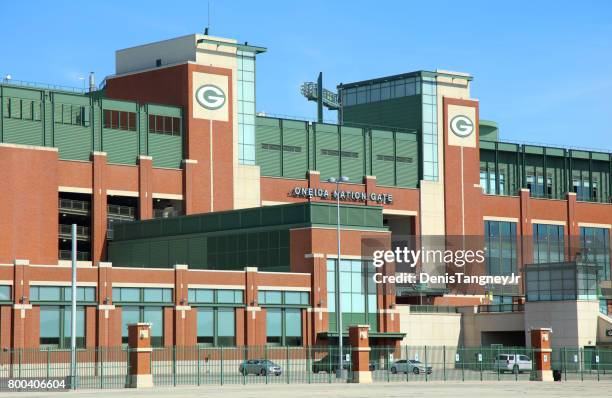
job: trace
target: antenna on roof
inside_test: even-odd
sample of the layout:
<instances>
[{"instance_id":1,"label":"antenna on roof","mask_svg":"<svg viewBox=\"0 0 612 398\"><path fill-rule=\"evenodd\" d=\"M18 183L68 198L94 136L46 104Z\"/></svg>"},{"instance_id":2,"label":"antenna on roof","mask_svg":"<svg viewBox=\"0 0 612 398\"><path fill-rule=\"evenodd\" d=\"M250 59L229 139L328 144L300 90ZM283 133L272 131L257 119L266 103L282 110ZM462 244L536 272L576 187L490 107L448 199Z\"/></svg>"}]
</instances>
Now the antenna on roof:
<instances>
[{"instance_id":1,"label":"antenna on roof","mask_svg":"<svg viewBox=\"0 0 612 398\"><path fill-rule=\"evenodd\" d=\"M204 33L205 35L209 35L210 21L210 1L208 1L207 4L207 25L205 28Z\"/></svg>"}]
</instances>

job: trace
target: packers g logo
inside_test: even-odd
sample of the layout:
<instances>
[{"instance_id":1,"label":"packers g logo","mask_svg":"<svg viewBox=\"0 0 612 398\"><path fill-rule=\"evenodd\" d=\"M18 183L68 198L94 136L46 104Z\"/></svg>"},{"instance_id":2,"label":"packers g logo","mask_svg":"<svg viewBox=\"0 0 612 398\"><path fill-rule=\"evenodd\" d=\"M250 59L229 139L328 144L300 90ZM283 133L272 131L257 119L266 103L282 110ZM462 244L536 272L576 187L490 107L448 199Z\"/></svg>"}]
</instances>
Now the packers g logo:
<instances>
[{"instance_id":1,"label":"packers g logo","mask_svg":"<svg viewBox=\"0 0 612 398\"><path fill-rule=\"evenodd\" d=\"M466 116L462 115L458 115L451 119L450 124L451 131L456 135L463 138L467 137L473 133L474 129L474 124L471 119Z\"/></svg>"},{"instance_id":2,"label":"packers g logo","mask_svg":"<svg viewBox=\"0 0 612 398\"><path fill-rule=\"evenodd\" d=\"M226 100L226 96L224 92L218 87L211 84L207 84L200 87L196 90L195 96L198 103L203 107L209 110L216 110L220 108L225 104Z\"/></svg>"}]
</instances>

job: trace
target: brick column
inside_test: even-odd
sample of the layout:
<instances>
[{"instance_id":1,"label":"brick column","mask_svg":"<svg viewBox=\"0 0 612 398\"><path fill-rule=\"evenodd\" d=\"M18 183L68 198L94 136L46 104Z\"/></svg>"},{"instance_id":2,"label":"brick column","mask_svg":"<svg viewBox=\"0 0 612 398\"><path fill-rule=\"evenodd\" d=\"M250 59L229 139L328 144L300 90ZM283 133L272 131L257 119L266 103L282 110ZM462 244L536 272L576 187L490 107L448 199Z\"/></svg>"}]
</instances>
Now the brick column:
<instances>
[{"instance_id":1,"label":"brick column","mask_svg":"<svg viewBox=\"0 0 612 398\"><path fill-rule=\"evenodd\" d=\"M254 345L261 345L265 344L265 335L261 335L261 328L257 327L264 322L262 312L257 299L258 292L257 287L257 267L245 267L245 299L246 309L245 311L244 330L239 332L243 332L244 334L243 340L245 345L251 346ZM237 335L237 342L239 337L238 335Z\"/></svg>"},{"instance_id":2,"label":"brick column","mask_svg":"<svg viewBox=\"0 0 612 398\"><path fill-rule=\"evenodd\" d=\"M11 345L14 349L32 346L32 342L27 342L25 337L26 335L26 316L32 312L32 306L29 302L29 281L27 277L27 270L29 266L29 260L15 259L14 262L13 287L13 293L12 324L12 341ZM37 340L36 345L39 345Z\"/></svg>"},{"instance_id":3,"label":"brick column","mask_svg":"<svg viewBox=\"0 0 612 398\"><path fill-rule=\"evenodd\" d=\"M94 264L102 260L106 257L105 253L106 249L107 213L107 205L106 184L104 180L105 171L107 164L107 156L105 152L92 152L92 193L91 206L92 210L91 219L91 248L92 250L91 257Z\"/></svg>"},{"instance_id":4,"label":"brick column","mask_svg":"<svg viewBox=\"0 0 612 398\"><path fill-rule=\"evenodd\" d=\"M151 371L151 357L152 353L151 340L151 324L147 323L128 324L128 344L130 351L130 356L129 379L126 387L131 388L148 388L153 387L153 383Z\"/></svg>"},{"instance_id":5,"label":"brick column","mask_svg":"<svg viewBox=\"0 0 612 398\"><path fill-rule=\"evenodd\" d=\"M581 248L580 241L580 229L576 217L576 204L577 200L576 193L572 192L566 193L567 207L567 255L568 261L573 261L576 259L576 255L580 252Z\"/></svg>"},{"instance_id":6,"label":"brick column","mask_svg":"<svg viewBox=\"0 0 612 398\"><path fill-rule=\"evenodd\" d=\"M191 310L191 308L188 304L188 290L186 280L186 275L188 267L186 264L177 264L174 266L175 272L175 286L174 290L175 294L174 300L175 304L174 319L174 327L175 339L174 344L177 346L182 346L186 345L187 338L186 333L187 333L186 326L187 321L186 316L186 312Z\"/></svg>"},{"instance_id":7,"label":"brick column","mask_svg":"<svg viewBox=\"0 0 612 398\"><path fill-rule=\"evenodd\" d=\"M102 347L107 347L112 345L109 339L110 332L109 328L111 311L115 310L115 307L112 303L112 280L111 276L112 272L112 263L108 262L98 262L98 286L97 291L98 295L97 299L98 303L97 312L97 341L96 345Z\"/></svg>"},{"instance_id":8,"label":"brick column","mask_svg":"<svg viewBox=\"0 0 612 398\"><path fill-rule=\"evenodd\" d=\"M369 343L369 338L368 334L370 326L368 325L355 325L353 326L349 326L349 343L352 348L352 377L348 382L355 383L372 383L372 376L369 367L369 361L371 349Z\"/></svg>"},{"instance_id":9,"label":"brick column","mask_svg":"<svg viewBox=\"0 0 612 398\"><path fill-rule=\"evenodd\" d=\"M198 162L197 160L188 159L184 159L182 164L183 168L183 196L185 216L196 213L196 208L194 204L193 184L196 184L195 177L196 172L195 168Z\"/></svg>"},{"instance_id":10,"label":"brick column","mask_svg":"<svg viewBox=\"0 0 612 398\"><path fill-rule=\"evenodd\" d=\"M153 169L152 157L141 155L138 158L139 195L138 202L139 219L144 220L153 218L153 203L152 198L153 184L152 167Z\"/></svg>"},{"instance_id":11,"label":"brick column","mask_svg":"<svg viewBox=\"0 0 612 398\"><path fill-rule=\"evenodd\" d=\"M553 381L553 376L551 368L551 358L552 352L550 340L550 336L553 330L549 328L535 328L530 330L531 336L531 343L534 353L533 362L535 366L536 376L535 381Z\"/></svg>"},{"instance_id":12,"label":"brick column","mask_svg":"<svg viewBox=\"0 0 612 398\"><path fill-rule=\"evenodd\" d=\"M317 344L317 336L319 332L327 332L329 325L328 301L327 274L326 260L324 255L320 253L310 253L305 255L306 260L312 263L310 267L311 281L311 292L310 303L311 307L308 311L307 316L308 321L305 336L304 345L313 345Z\"/></svg>"},{"instance_id":13,"label":"brick column","mask_svg":"<svg viewBox=\"0 0 612 398\"><path fill-rule=\"evenodd\" d=\"M321 184L320 177L320 172L315 170L310 170L307 172L308 186L309 188L313 188L314 189L319 188ZM315 197L308 198L308 201L317 201L321 200L319 198L315 196Z\"/></svg>"},{"instance_id":14,"label":"brick column","mask_svg":"<svg viewBox=\"0 0 612 398\"><path fill-rule=\"evenodd\" d=\"M364 176L363 182L365 186L366 200L365 204L368 205L380 205L375 201L373 201L368 198L370 198L370 194L375 192L376 190L377 185L377 181L375 176Z\"/></svg>"},{"instance_id":15,"label":"brick column","mask_svg":"<svg viewBox=\"0 0 612 398\"><path fill-rule=\"evenodd\" d=\"M517 234L521 234L516 238L520 239L519 245L520 249L520 261L518 271L522 270L524 265L532 263L533 261L532 239L533 229L531 223L530 208L529 210L530 192L528 189L522 188L519 190L520 206L520 218L517 227Z\"/></svg>"}]
</instances>

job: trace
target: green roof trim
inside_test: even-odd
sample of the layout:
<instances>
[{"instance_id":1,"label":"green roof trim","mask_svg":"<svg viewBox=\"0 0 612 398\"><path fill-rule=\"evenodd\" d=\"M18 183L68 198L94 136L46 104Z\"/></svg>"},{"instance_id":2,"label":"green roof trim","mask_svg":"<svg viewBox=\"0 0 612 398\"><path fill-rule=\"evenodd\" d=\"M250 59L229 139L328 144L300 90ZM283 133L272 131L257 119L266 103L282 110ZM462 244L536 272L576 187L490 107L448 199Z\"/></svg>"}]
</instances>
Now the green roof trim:
<instances>
[{"instance_id":1,"label":"green roof trim","mask_svg":"<svg viewBox=\"0 0 612 398\"><path fill-rule=\"evenodd\" d=\"M383 82L392 81L408 78L415 77L445 77L465 79L469 81L473 80L473 76L455 74L444 72L440 72L420 70L421 71L417 71L394 75L354 82L348 83L340 83L337 87L338 89L342 89L362 86L372 84Z\"/></svg>"}]
</instances>

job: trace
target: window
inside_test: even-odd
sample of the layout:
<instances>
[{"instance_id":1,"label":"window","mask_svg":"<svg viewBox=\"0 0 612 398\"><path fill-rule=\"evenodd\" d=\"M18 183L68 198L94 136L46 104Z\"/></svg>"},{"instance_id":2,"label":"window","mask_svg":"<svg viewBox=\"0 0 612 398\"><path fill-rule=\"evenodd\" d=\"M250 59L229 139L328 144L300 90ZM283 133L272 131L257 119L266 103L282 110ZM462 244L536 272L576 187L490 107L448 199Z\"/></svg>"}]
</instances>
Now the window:
<instances>
[{"instance_id":1,"label":"window","mask_svg":"<svg viewBox=\"0 0 612 398\"><path fill-rule=\"evenodd\" d=\"M516 222L494 221L485 221L485 242L487 273L489 275L509 275L517 272Z\"/></svg>"},{"instance_id":2,"label":"window","mask_svg":"<svg viewBox=\"0 0 612 398\"><path fill-rule=\"evenodd\" d=\"M378 310L377 307L377 287L372 277L375 269L371 263L358 260L341 260L340 265L340 284L341 288L340 292L342 308L344 328L348 328L348 324L370 324L371 330L376 331L377 327L376 315ZM336 260L328 260L327 265L327 288L328 292L327 303L329 313L336 313L335 276ZM329 330L334 331L337 327L337 320L335 314L330 314L329 326Z\"/></svg>"},{"instance_id":3,"label":"window","mask_svg":"<svg viewBox=\"0 0 612 398\"><path fill-rule=\"evenodd\" d=\"M237 68L237 88L238 110L238 150L239 164L255 165L255 76L256 58L253 52L239 50L236 54L238 63Z\"/></svg>"},{"instance_id":4,"label":"window","mask_svg":"<svg viewBox=\"0 0 612 398\"><path fill-rule=\"evenodd\" d=\"M5 98L4 101L5 106L4 111L4 117L15 119L35 121L41 121L41 102L34 100L15 98Z\"/></svg>"},{"instance_id":5,"label":"window","mask_svg":"<svg viewBox=\"0 0 612 398\"><path fill-rule=\"evenodd\" d=\"M0 302L11 302L12 300L12 286L8 285L0 285Z\"/></svg>"},{"instance_id":6,"label":"window","mask_svg":"<svg viewBox=\"0 0 612 398\"><path fill-rule=\"evenodd\" d=\"M163 346L163 330L164 326L163 307L155 306L122 306L121 311L122 343L127 344L128 340L128 325L133 323L144 322L151 323L151 342L152 346Z\"/></svg>"},{"instance_id":7,"label":"window","mask_svg":"<svg viewBox=\"0 0 612 398\"><path fill-rule=\"evenodd\" d=\"M583 261L596 264L598 268L598 280L610 280L610 267L611 263L610 250L610 230L606 228L586 227L580 227L580 237Z\"/></svg>"},{"instance_id":8,"label":"window","mask_svg":"<svg viewBox=\"0 0 612 398\"><path fill-rule=\"evenodd\" d=\"M173 288L147 288L125 287L113 287L112 292L113 298L113 302L118 303L130 303L134 302L141 303L173 303Z\"/></svg>"},{"instance_id":9,"label":"window","mask_svg":"<svg viewBox=\"0 0 612 398\"><path fill-rule=\"evenodd\" d=\"M302 152L302 148L298 146L283 145L282 148L283 152L297 153L301 153ZM277 144L273 144L261 143L261 148L265 150L278 151L282 150L281 149L281 145Z\"/></svg>"},{"instance_id":10,"label":"window","mask_svg":"<svg viewBox=\"0 0 612 398\"><path fill-rule=\"evenodd\" d=\"M131 131L137 131L136 113L123 111L109 110L105 109L103 112L103 127L109 129L113 129Z\"/></svg>"},{"instance_id":11,"label":"window","mask_svg":"<svg viewBox=\"0 0 612 398\"><path fill-rule=\"evenodd\" d=\"M181 136L181 118L176 117L164 116L159 115L149 114L148 121L148 133Z\"/></svg>"},{"instance_id":12,"label":"window","mask_svg":"<svg viewBox=\"0 0 612 398\"><path fill-rule=\"evenodd\" d=\"M309 292L280 291L258 291L258 303L261 305L292 305L309 306Z\"/></svg>"},{"instance_id":13,"label":"window","mask_svg":"<svg viewBox=\"0 0 612 398\"><path fill-rule=\"evenodd\" d=\"M199 307L197 310L197 340L198 344L216 346L235 346L236 342L235 337L235 308L229 308Z\"/></svg>"},{"instance_id":14,"label":"window","mask_svg":"<svg viewBox=\"0 0 612 398\"><path fill-rule=\"evenodd\" d=\"M536 263L563 262L565 258L564 251L564 227L560 225L533 224L533 262Z\"/></svg>"},{"instance_id":15,"label":"window","mask_svg":"<svg viewBox=\"0 0 612 398\"><path fill-rule=\"evenodd\" d=\"M217 290L209 289L188 289L188 302L191 304L243 304L244 301L243 296L243 291L236 289L221 289Z\"/></svg>"},{"instance_id":16,"label":"window","mask_svg":"<svg viewBox=\"0 0 612 398\"><path fill-rule=\"evenodd\" d=\"M64 104L55 103L55 107L54 122L58 124L72 125L79 126L88 127L90 124L90 111L89 107L82 106L80 105Z\"/></svg>"},{"instance_id":17,"label":"window","mask_svg":"<svg viewBox=\"0 0 612 398\"><path fill-rule=\"evenodd\" d=\"M47 346L54 346L60 348L68 348L71 344L71 306L50 306L42 305L40 308L40 345ZM83 306L77 307L76 328L76 343L77 347L81 348L85 346L85 312Z\"/></svg>"},{"instance_id":18,"label":"window","mask_svg":"<svg viewBox=\"0 0 612 398\"><path fill-rule=\"evenodd\" d=\"M339 154L344 158L359 158L359 154L357 152L343 151L334 150L326 149L321 149L320 151L321 155L332 156L339 156Z\"/></svg>"},{"instance_id":19,"label":"window","mask_svg":"<svg viewBox=\"0 0 612 398\"><path fill-rule=\"evenodd\" d=\"M267 344L273 345L294 346L298 346L302 344L302 332L301 309L293 308L266 308L266 332Z\"/></svg>"},{"instance_id":20,"label":"window","mask_svg":"<svg viewBox=\"0 0 612 398\"><path fill-rule=\"evenodd\" d=\"M71 297L72 287L48 286L39 286L35 285L30 287L30 301L35 302L66 302L71 301ZM86 301L87 302L95 302L95 287L77 287L77 301L80 302Z\"/></svg>"},{"instance_id":21,"label":"window","mask_svg":"<svg viewBox=\"0 0 612 398\"><path fill-rule=\"evenodd\" d=\"M409 157L405 157L389 155L377 155L377 160L394 162L392 161L395 161L401 163L412 163L413 159Z\"/></svg>"},{"instance_id":22,"label":"window","mask_svg":"<svg viewBox=\"0 0 612 398\"><path fill-rule=\"evenodd\" d=\"M579 264L575 265L561 264L547 264L529 265L525 267L525 277L526 297L527 301L548 301L571 300L594 300L598 298L597 275L597 268L590 265Z\"/></svg>"}]
</instances>

